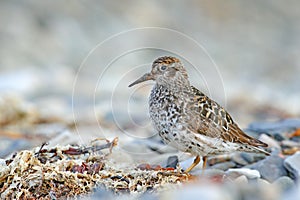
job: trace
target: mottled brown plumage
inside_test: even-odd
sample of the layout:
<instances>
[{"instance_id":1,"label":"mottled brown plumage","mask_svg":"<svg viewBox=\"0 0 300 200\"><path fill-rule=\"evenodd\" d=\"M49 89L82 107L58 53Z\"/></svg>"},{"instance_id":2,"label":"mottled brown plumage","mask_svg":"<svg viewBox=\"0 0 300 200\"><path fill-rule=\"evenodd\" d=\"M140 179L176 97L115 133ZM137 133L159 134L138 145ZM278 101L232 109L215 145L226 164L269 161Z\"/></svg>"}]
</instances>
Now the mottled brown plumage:
<instances>
[{"instance_id":1,"label":"mottled brown plumage","mask_svg":"<svg viewBox=\"0 0 300 200\"><path fill-rule=\"evenodd\" d=\"M156 83L151 92L149 103L150 116L154 126L163 140L170 145L184 152L188 152L196 156L194 163L185 172L192 170L200 161L199 155L203 157L205 167L207 156L222 154L238 151L261 153L268 155L269 153L258 147L266 147L267 145L259 140L249 136L242 131L225 109L196 88L190 85L187 72L180 60L174 57L165 56L157 59L153 62L151 72L144 75L133 83L129 85L130 87L141 82L153 79Z\"/></svg>"}]
</instances>

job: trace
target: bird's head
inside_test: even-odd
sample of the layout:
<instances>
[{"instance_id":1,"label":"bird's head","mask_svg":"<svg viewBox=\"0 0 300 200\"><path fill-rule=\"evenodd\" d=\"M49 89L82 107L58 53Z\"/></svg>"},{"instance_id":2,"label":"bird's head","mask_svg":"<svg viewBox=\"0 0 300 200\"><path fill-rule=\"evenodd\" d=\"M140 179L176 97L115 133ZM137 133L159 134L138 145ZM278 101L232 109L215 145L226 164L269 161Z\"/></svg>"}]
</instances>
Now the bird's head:
<instances>
[{"instance_id":1,"label":"bird's head","mask_svg":"<svg viewBox=\"0 0 300 200\"><path fill-rule=\"evenodd\" d=\"M171 85L176 86L185 85L189 85L188 76L188 75L180 60L174 57L166 56L156 59L153 63L151 72L145 74L141 77L129 85L129 87L133 86L142 82L150 80L154 80L158 85L171 86Z\"/></svg>"}]
</instances>

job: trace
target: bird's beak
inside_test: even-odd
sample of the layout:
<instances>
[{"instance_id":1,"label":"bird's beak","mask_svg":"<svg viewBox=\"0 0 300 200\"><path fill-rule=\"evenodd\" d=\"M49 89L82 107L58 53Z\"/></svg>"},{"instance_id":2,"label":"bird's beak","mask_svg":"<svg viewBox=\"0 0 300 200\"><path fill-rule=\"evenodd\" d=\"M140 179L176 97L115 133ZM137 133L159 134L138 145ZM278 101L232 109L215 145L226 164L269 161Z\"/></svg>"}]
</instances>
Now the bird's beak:
<instances>
[{"instance_id":1,"label":"bird's beak","mask_svg":"<svg viewBox=\"0 0 300 200\"><path fill-rule=\"evenodd\" d=\"M131 87L142 82L150 80L154 80L154 78L152 74L151 73L147 73L145 74L141 77L129 85L128 87Z\"/></svg>"}]
</instances>

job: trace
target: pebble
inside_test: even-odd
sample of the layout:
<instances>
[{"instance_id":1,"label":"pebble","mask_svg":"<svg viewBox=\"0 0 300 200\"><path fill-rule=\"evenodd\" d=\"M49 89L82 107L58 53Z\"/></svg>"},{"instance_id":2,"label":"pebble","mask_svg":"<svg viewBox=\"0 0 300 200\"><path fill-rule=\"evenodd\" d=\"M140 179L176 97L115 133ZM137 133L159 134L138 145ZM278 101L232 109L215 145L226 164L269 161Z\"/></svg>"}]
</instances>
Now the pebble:
<instances>
[{"instance_id":1,"label":"pebble","mask_svg":"<svg viewBox=\"0 0 300 200\"><path fill-rule=\"evenodd\" d=\"M210 167L210 168L215 169L219 169L225 171L229 169L230 168L232 168L236 166L236 163L231 161L228 162L218 163Z\"/></svg>"},{"instance_id":2,"label":"pebble","mask_svg":"<svg viewBox=\"0 0 300 200\"><path fill-rule=\"evenodd\" d=\"M213 200L228 200L235 199L237 198L234 194L236 193L233 191L228 191L224 190L224 188L218 185L214 184L207 183L203 184L199 183L195 183L193 184L187 184L181 188L174 190L168 190L161 194L159 199L170 199L174 200L191 199Z\"/></svg>"},{"instance_id":3,"label":"pebble","mask_svg":"<svg viewBox=\"0 0 300 200\"><path fill-rule=\"evenodd\" d=\"M295 153L294 155L290 156L289 157L285 159L284 164L285 168L292 174L295 179L299 180L300 174L300 152Z\"/></svg>"},{"instance_id":4,"label":"pebble","mask_svg":"<svg viewBox=\"0 0 300 200\"><path fill-rule=\"evenodd\" d=\"M178 163L178 156L170 156L169 158L168 156L167 163L166 167L168 168L171 167L169 168L174 168L175 169Z\"/></svg>"},{"instance_id":5,"label":"pebble","mask_svg":"<svg viewBox=\"0 0 300 200\"><path fill-rule=\"evenodd\" d=\"M248 180L246 176L244 175L242 175L240 176L234 180L235 183L240 185L241 184L247 184L248 182Z\"/></svg>"},{"instance_id":6,"label":"pebble","mask_svg":"<svg viewBox=\"0 0 300 200\"><path fill-rule=\"evenodd\" d=\"M283 146L290 147L300 147L300 143L290 140L285 140L281 141L281 143Z\"/></svg>"},{"instance_id":7,"label":"pebble","mask_svg":"<svg viewBox=\"0 0 300 200\"><path fill-rule=\"evenodd\" d=\"M270 183L264 179L258 178L257 181L257 185L260 187L266 187L270 186Z\"/></svg>"},{"instance_id":8,"label":"pebble","mask_svg":"<svg viewBox=\"0 0 300 200\"><path fill-rule=\"evenodd\" d=\"M93 193L92 194L88 199L92 200L99 199L114 199L115 197L115 195L111 192L107 190L102 187L97 187L99 188L95 188ZM81 199L83 199L88 197L84 197Z\"/></svg>"},{"instance_id":9,"label":"pebble","mask_svg":"<svg viewBox=\"0 0 300 200\"><path fill-rule=\"evenodd\" d=\"M282 158L274 154L258 162L244 167L257 170L260 172L262 178L268 180L266 181L272 182L282 176L286 176L287 174L287 172L283 165L283 158Z\"/></svg>"},{"instance_id":10,"label":"pebble","mask_svg":"<svg viewBox=\"0 0 300 200\"><path fill-rule=\"evenodd\" d=\"M300 127L300 119L286 119L275 122L256 122L249 125L248 129L251 131L262 133L267 133L271 135L282 133L290 132Z\"/></svg>"},{"instance_id":11,"label":"pebble","mask_svg":"<svg viewBox=\"0 0 300 200\"><path fill-rule=\"evenodd\" d=\"M7 138L0 140L0 157L3 158L9 156L12 152L16 152L21 150L28 149L32 148L34 146L33 142L29 140L21 139L16 140Z\"/></svg>"},{"instance_id":12,"label":"pebble","mask_svg":"<svg viewBox=\"0 0 300 200\"><path fill-rule=\"evenodd\" d=\"M239 155L249 163L251 163L261 160L267 156L260 154L249 153L243 152Z\"/></svg>"},{"instance_id":13,"label":"pebble","mask_svg":"<svg viewBox=\"0 0 300 200\"><path fill-rule=\"evenodd\" d=\"M275 133L273 136L275 140L280 142L281 141L286 139L283 135L279 133Z\"/></svg>"},{"instance_id":14,"label":"pebble","mask_svg":"<svg viewBox=\"0 0 300 200\"><path fill-rule=\"evenodd\" d=\"M0 159L0 167L6 167L7 166L6 163L5 159Z\"/></svg>"},{"instance_id":15,"label":"pebble","mask_svg":"<svg viewBox=\"0 0 300 200\"><path fill-rule=\"evenodd\" d=\"M240 155L246 162L251 163L255 162L256 161L254 155L255 154L243 152L241 153L240 154Z\"/></svg>"},{"instance_id":16,"label":"pebble","mask_svg":"<svg viewBox=\"0 0 300 200\"><path fill-rule=\"evenodd\" d=\"M280 145L276 140L269 136L265 134L261 134L259 138L259 140L260 140L265 143L268 144L268 148L272 148L272 147L277 149L281 149L281 146Z\"/></svg>"},{"instance_id":17,"label":"pebble","mask_svg":"<svg viewBox=\"0 0 300 200\"><path fill-rule=\"evenodd\" d=\"M234 153L231 158L231 160L240 165L244 166L250 164L246 161L247 160L243 158L245 157L242 157L241 153Z\"/></svg>"},{"instance_id":18,"label":"pebble","mask_svg":"<svg viewBox=\"0 0 300 200\"><path fill-rule=\"evenodd\" d=\"M222 170L218 169L214 169L208 168L210 169L205 169L203 173L203 170L197 170L192 172L191 174L196 176L200 176L204 175L206 177L224 176L225 174L226 173Z\"/></svg>"},{"instance_id":19,"label":"pebble","mask_svg":"<svg viewBox=\"0 0 300 200\"><path fill-rule=\"evenodd\" d=\"M272 185L275 187L279 188L282 192L288 191L294 188L295 187L295 183L290 177L286 176L283 176L274 181Z\"/></svg>"},{"instance_id":20,"label":"pebble","mask_svg":"<svg viewBox=\"0 0 300 200\"><path fill-rule=\"evenodd\" d=\"M251 179L260 178L261 176L259 172L260 171L244 168L239 168L235 169L228 169L225 173L231 177L238 177L242 175L244 175L248 178Z\"/></svg>"},{"instance_id":21,"label":"pebble","mask_svg":"<svg viewBox=\"0 0 300 200\"><path fill-rule=\"evenodd\" d=\"M179 152L178 151L178 150L170 146L163 143L159 140L153 139L148 139L146 140L142 140L141 139L140 144L144 146L144 145L148 147L147 148L160 154L173 153Z\"/></svg>"}]
</instances>

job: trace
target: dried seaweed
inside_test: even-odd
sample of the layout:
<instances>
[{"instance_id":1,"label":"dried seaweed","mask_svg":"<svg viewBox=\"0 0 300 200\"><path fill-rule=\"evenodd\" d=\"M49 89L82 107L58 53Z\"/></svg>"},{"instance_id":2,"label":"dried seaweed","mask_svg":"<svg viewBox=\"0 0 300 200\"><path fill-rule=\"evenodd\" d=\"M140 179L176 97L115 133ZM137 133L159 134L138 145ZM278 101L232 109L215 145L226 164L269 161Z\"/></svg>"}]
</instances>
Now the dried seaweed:
<instances>
[{"instance_id":1,"label":"dried seaweed","mask_svg":"<svg viewBox=\"0 0 300 200\"><path fill-rule=\"evenodd\" d=\"M115 163L111 162L108 156L111 152L113 147L117 145L118 137L110 142L106 140L104 144L96 145L92 145L88 147L76 146L58 146L48 149L45 144L38 148L31 150L25 150L17 153L10 159L6 161L6 165L0 168L0 191L2 199L52 199L73 197L79 195L91 193L95 187L102 186L116 193L140 193L151 190L161 189L170 184L178 184L187 180L189 176L179 173L172 169L165 169L158 166L149 166L143 171L141 166L134 168L118 168ZM105 154L104 150L109 150Z\"/></svg>"}]
</instances>

